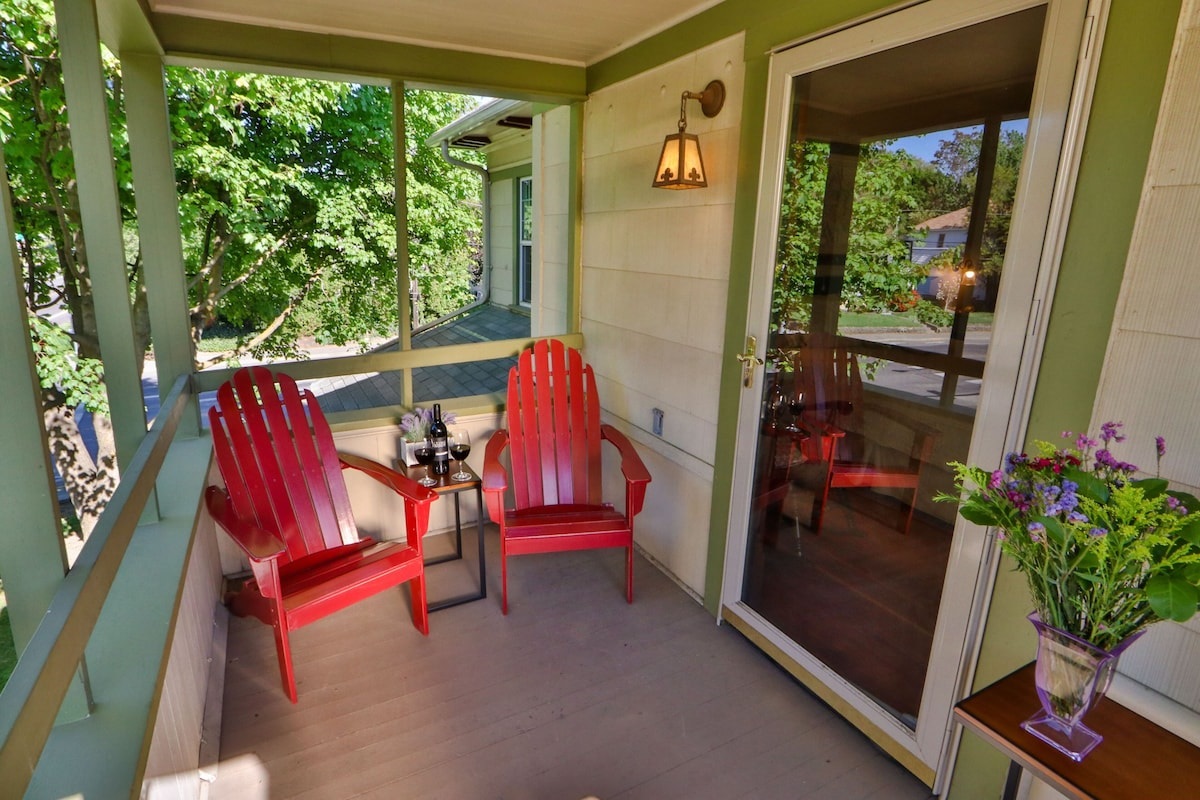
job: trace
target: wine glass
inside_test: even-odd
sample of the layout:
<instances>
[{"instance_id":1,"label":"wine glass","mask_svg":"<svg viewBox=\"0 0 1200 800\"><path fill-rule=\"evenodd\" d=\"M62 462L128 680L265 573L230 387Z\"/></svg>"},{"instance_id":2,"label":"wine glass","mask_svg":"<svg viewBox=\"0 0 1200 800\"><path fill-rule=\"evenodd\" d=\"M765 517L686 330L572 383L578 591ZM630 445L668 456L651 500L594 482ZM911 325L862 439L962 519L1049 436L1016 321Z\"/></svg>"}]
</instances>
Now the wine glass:
<instances>
[{"instance_id":1,"label":"wine glass","mask_svg":"<svg viewBox=\"0 0 1200 800\"><path fill-rule=\"evenodd\" d=\"M419 464L424 465L424 476L417 481L423 486L430 487L436 485L437 481L429 475L429 464L433 463L434 455L432 443L428 437L417 442L414 451L414 455Z\"/></svg>"},{"instance_id":2,"label":"wine glass","mask_svg":"<svg viewBox=\"0 0 1200 800\"><path fill-rule=\"evenodd\" d=\"M469 433L465 430L459 429L452 432L449 452L451 457L459 462L459 470L450 476L453 480L462 481L469 480L473 477L471 473L467 472L463 463L470 453L471 447Z\"/></svg>"},{"instance_id":3,"label":"wine glass","mask_svg":"<svg viewBox=\"0 0 1200 800\"><path fill-rule=\"evenodd\" d=\"M800 427L800 419L804 409L804 392L797 388L789 399L789 410L792 416L792 421L789 427L791 431L799 431Z\"/></svg>"}]
</instances>

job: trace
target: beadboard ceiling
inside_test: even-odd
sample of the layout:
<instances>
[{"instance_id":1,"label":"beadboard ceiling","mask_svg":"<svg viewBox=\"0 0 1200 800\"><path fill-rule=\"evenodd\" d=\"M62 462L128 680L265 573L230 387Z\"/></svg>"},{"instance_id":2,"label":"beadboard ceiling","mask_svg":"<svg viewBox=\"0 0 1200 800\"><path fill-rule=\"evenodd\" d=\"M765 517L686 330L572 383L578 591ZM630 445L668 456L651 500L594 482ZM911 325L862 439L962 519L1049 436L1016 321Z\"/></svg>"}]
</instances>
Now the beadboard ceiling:
<instances>
[{"instance_id":1,"label":"beadboard ceiling","mask_svg":"<svg viewBox=\"0 0 1200 800\"><path fill-rule=\"evenodd\" d=\"M434 47L520 57L556 63L588 65L718 3L721 0L458 0L449 3L442 0L223 0L147 0L153 12L313 32L379 39Z\"/></svg>"}]
</instances>

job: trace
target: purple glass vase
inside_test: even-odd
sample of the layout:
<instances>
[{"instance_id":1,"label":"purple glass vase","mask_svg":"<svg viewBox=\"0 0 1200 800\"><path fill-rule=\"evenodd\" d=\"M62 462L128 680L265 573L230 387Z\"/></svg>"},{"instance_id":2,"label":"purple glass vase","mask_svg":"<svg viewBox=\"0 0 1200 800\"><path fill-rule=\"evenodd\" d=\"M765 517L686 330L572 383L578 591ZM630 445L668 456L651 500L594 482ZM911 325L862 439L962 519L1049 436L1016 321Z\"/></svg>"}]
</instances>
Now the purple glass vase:
<instances>
[{"instance_id":1,"label":"purple glass vase","mask_svg":"<svg viewBox=\"0 0 1200 800\"><path fill-rule=\"evenodd\" d=\"M1046 624L1034 613L1028 618L1038 632L1038 645L1035 672L1035 683L1042 709L1021 724L1022 728L1077 762L1081 760L1102 741L1103 737L1082 723L1083 717L1105 694L1111 683L1119 656L1140 636L1141 631L1127 638L1111 650L1104 650L1074 635Z\"/></svg>"}]
</instances>

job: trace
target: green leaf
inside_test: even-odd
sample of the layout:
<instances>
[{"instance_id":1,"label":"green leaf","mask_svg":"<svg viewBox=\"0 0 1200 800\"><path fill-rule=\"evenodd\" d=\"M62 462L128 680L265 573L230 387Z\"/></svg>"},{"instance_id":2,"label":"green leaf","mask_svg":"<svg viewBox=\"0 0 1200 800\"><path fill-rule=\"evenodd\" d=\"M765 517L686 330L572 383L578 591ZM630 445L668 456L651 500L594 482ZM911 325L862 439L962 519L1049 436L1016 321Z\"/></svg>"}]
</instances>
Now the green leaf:
<instances>
[{"instance_id":1,"label":"green leaf","mask_svg":"<svg viewBox=\"0 0 1200 800\"><path fill-rule=\"evenodd\" d=\"M1091 473L1072 467L1063 470L1063 476L1079 485L1077 493L1102 504L1107 503L1110 494L1107 485Z\"/></svg>"},{"instance_id":2,"label":"green leaf","mask_svg":"<svg viewBox=\"0 0 1200 800\"><path fill-rule=\"evenodd\" d=\"M1146 590L1151 609L1161 618L1181 622L1188 620L1194 615L1200 602L1200 590L1181 575L1174 574L1168 575L1159 574L1147 581Z\"/></svg>"},{"instance_id":3,"label":"green leaf","mask_svg":"<svg viewBox=\"0 0 1200 800\"><path fill-rule=\"evenodd\" d=\"M1168 481L1160 478L1148 478L1131 482L1131 485L1142 490L1146 498L1153 498L1162 495L1168 489Z\"/></svg>"},{"instance_id":4,"label":"green leaf","mask_svg":"<svg viewBox=\"0 0 1200 800\"><path fill-rule=\"evenodd\" d=\"M1178 535L1185 540L1200 548L1200 516L1194 513L1189 516L1194 517L1178 531Z\"/></svg>"},{"instance_id":5,"label":"green leaf","mask_svg":"<svg viewBox=\"0 0 1200 800\"><path fill-rule=\"evenodd\" d=\"M987 509L979 506L969 504L965 504L960 509L960 513L964 518L973 523L985 526L996 526L1000 525L1000 521L994 513Z\"/></svg>"},{"instance_id":6,"label":"green leaf","mask_svg":"<svg viewBox=\"0 0 1200 800\"><path fill-rule=\"evenodd\" d=\"M1178 500L1191 512L1200 511L1200 499L1186 492L1175 490L1168 490L1165 494Z\"/></svg>"},{"instance_id":7,"label":"green leaf","mask_svg":"<svg viewBox=\"0 0 1200 800\"><path fill-rule=\"evenodd\" d=\"M1050 538L1058 545L1062 545L1066 544L1069 538L1069 533L1056 518L1041 516L1035 520L1044 525Z\"/></svg>"}]
</instances>

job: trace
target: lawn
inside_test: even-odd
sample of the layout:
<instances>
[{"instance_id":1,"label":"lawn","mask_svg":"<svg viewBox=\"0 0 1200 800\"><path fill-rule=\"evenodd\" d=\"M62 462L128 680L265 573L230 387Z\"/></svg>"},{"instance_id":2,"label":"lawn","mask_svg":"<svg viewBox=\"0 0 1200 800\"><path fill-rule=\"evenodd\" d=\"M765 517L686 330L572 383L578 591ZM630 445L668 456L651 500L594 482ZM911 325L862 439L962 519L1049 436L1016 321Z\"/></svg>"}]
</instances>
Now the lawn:
<instances>
[{"instance_id":1,"label":"lawn","mask_svg":"<svg viewBox=\"0 0 1200 800\"><path fill-rule=\"evenodd\" d=\"M915 312L911 311L886 314L875 312L867 312L857 313L844 311L839 316L839 330L843 331L855 329L884 328L922 328L926 326L916 318ZM994 318L994 314L990 312L975 312L970 315L968 323L972 326L979 326L990 327Z\"/></svg>"}]
</instances>

